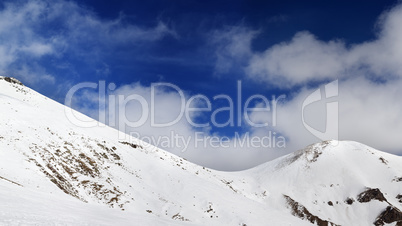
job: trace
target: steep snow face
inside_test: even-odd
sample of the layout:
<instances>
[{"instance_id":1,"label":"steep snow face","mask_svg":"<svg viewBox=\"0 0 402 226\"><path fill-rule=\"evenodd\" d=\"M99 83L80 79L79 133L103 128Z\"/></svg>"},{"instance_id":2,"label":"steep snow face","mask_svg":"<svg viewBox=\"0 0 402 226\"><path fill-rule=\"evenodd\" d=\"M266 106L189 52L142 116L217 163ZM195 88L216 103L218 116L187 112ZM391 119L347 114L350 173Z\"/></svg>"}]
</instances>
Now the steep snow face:
<instances>
[{"instance_id":1,"label":"steep snow face","mask_svg":"<svg viewBox=\"0 0 402 226\"><path fill-rule=\"evenodd\" d=\"M106 126L83 128L74 125L65 117L65 107L43 96L13 80L0 77L0 163L0 224L19 223L92 225L129 225L135 222L151 225L193 224L198 225L308 225L312 222L321 225L361 225L397 223L402 201L402 161L400 157L381 152L356 142L344 141L328 141L313 145L250 170L239 172L219 172L199 166L131 137L124 140L119 139L119 132ZM85 115L75 112L80 118L90 120Z\"/></svg>"},{"instance_id":2,"label":"steep snow face","mask_svg":"<svg viewBox=\"0 0 402 226\"><path fill-rule=\"evenodd\" d=\"M168 224L220 224L240 225L245 224L258 225L268 221L278 225L287 222L298 225L307 223L293 216L284 208L277 210L260 202L263 199L254 192L255 186L247 181L246 175L237 173L233 174L213 171L193 164L181 158L130 137L126 140L118 140L118 131L108 127L82 128L75 126L65 117L63 106L20 84L0 79L0 165L0 189L4 196L0 196L0 216L11 216L14 220L19 218L34 222L53 214L59 215L64 211L70 216L76 214L77 210L89 208L103 216L109 216L119 220L115 225L123 225L138 218L155 219L155 223ZM92 211L77 211L83 214L75 224L98 223L98 221L81 221ZM110 214L101 206L120 210L123 214L117 218L114 210ZM10 218L0 218L0 224L9 222ZM33 214L25 213L31 207L35 210ZM239 184L237 188L231 187L232 182ZM39 206L43 216L37 211ZM86 218L95 217L93 213ZM50 217L57 222L59 218ZM82 118L87 118L75 111ZM57 223L64 224L64 220Z\"/></svg>"}]
</instances>

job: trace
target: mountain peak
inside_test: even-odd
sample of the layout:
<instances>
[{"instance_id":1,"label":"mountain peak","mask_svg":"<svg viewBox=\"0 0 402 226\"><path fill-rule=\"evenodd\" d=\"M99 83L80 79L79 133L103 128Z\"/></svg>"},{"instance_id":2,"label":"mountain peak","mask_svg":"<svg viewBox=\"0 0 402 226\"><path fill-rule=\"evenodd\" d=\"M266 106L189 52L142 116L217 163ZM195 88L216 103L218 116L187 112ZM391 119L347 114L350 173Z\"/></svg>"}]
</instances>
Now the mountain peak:
<instances>
[{"instance_id":1,"label":"mountain peak","mask_svg":"<svg viewBox=\"0 0 402 226\"><path fill-rule=\"evenodd\" d=\"M319 157L327 147L333 147L337 146L340 142L336 140L326 140L328 141L324 141L317 143L312 144L304 148L293 153L288 156L286 162L288 162L289 165L302 157L309 162L316 162Z\"/></svg>"},{"instance_id":2,"label":"mountain peak","mask_svg":"<svg viewBox=\"0 0 402 226\"><path fill-rule=\"evenodd\" d=\"M3 80L12 84L16 84L19 85L24 86L24 84L22 82L15 78L11 77L0 76L0 81Z\"/></svg>"}]
</instances>

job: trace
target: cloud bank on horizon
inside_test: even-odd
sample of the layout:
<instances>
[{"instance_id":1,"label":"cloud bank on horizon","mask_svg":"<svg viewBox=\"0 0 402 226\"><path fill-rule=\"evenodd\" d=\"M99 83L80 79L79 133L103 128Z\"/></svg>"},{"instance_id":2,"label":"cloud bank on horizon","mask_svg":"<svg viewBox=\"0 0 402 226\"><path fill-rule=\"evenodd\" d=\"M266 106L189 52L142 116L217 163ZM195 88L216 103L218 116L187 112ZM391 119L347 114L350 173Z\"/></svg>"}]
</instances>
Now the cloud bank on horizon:
<instances>
[{"instance_id":1,"label":"cloud bank on horizon","mask_svg":"<svg viewBox=\"0 0 402 226\"><path fill-rule=\"evenodd\" d=\"M402 155L402 121L398 119L402 113L402 105L398 104L402 93L402 42L402 26L402 5L397 5L380 15L376 25L377 29L376 39L352 44L339 40L322 41L309 31L301 31L295 34L291 40L282 42L258 51L252 48L253 42L261 33L243 23L237 26L227 26L219 30L211 30L200 44L214 54L211 73L204 76L213 79L217 77L230 77L232 73L240 74L239 78L252 86L256 84L266 86L267 90L274 89L286 93L286 98L278 103L276 125L264 127L241 126L241 137L247 135L261 137L274 132L286 138L286 148L246 147L235 146L234 136L225 137L228 147L197 146L192 140L185 152L174 146L168 150L199 164L222 170L237 170L251 167L296 150L319 140L306 130L301 118L303 110L309 124L325 130L325 100L302 109L303 102L318 86L339 79L339 95L335 99L339 104L339 139L358 141L382 150ZM92 81L113 78L114 74L108 57L119 54L123 56L126 48L141 55L167 36L180 42L182 35L166 22L157 20L152 28L126 22L124 14L115 19L103 19L87 8L71 1L51 1L37 0L30 1L6 2L0 12L0 73L16 76L33 87L54 86L55 91L64 94L75 84L87 80L80 73L93 74ZM194 137L196 132L203 132L203 136L224 137L212 127L196 128L184 118L177 123L167 128L154 128L149 120L140 127L124 127L125 132L140 132L142 137L158 137L169 136L173 131L185 138ZM155 97L159 110L156 116L157 120L168 121L177 115L182 98L170 89L158 89ZM107 94L127 96L134 94L142 95L146 101L150 101L151 87L143 83L125 80ZM96 107L98 93L89 91L75 97L75 107L94 118L99 117ZM140 107L133 102L127 104L126 112L102 112L116 121L128 114L133 121L141 117ZM250 111L250 118L255 121L272 123L272 111L266 112ZM211 116L205 113L189 115L193 121ZM187 102L197 90L187 90L184 95ZM205 107L205 102L194 102L194 106ZM253 107L267 107L261 101ZM84 64L86 69L80 69Z\"/></svg>"}]
</instances>

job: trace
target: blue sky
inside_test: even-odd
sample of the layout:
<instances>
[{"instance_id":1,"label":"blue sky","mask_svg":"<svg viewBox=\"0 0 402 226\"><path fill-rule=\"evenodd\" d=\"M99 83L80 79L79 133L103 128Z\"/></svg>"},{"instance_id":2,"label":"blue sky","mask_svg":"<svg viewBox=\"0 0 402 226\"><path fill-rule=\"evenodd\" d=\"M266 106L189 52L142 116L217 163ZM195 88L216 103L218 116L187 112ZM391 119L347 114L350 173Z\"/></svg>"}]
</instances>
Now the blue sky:
<instances>
[{"instance_id":1,"label":"blue sky","mask_svg":"<svg viewBox=\"0 0 402 226\"><path fill-rule=\"evenodd\" d=\"M153 82L168 82L176 85L185 92L187 97L200 93L211 99L216 95L225 94L236 100L237 82L242 81L243 104L250 95L259 94L269 98L273 95L287 95L282 104L281 125L264 131L247 126L210 127L202 130L185 123L159 132L151 128L133 128L147 135L167 135L171 130L178 131L185 136L201 130L207 135L235 137L235 131L243 135L248 132L260 137L270 131L285 136L288 144L285 150L269 149L237 150L232 152L208 147L181 152L173 148L169 151L187 158L196 163L223 170L235 170L248 168L293 151L317 140L296 125L292 120L301 118L300 102L314 89L339 78L340 129L338 138L356 140L386 151L399 154L401 144L394 139L401 131L402 125L393 122L398 120L400 108L392 99L400 94L397 88L402 74L399 65L399 16L402 11L396 1L198 1L188 0L162 1L94 1L37 0L33 1L2 1L0 8L0 73L16 77L37 91L62 103L69 89L80 82L97 82L104 79L107 84L113 82L117 87L113 94L147 93ZM95 90L87 90L76 97L74 108L96 118L97 103ZM319 127L326 121L314 113L325 111L325 102L311 110L310 123ZM208 122L211 116L211 112L194 116L196 122ZM175 102L174 95L166 91L159 96L161 100ZM224 102L212 102L212 110L225 106ZM162 110L168 114L178 108L172 104ZM218 121L227 121L228 114L218 114ZM363 99L369 95L373 95L373 103ZM379 91L366 94L367 89ZM261 103L255 100L251 106ZM353 109L354 114L347 113Z\"/></svg>"},{"instance_id":2,"label":"blue sky","mask_svg":"<svg viewBox=\"0 0 402 226\"><path fill-rule=\"evenodd\" d=\"M257 51L263 51L275 44L285 41L289 41L298 31L309 31L321 40L343 39L347 44L352 44L373 39L376 33L375 22L381 13L394 5L395 1L340 1L333 2L315 1L134 1L114 1L111 5L110 1L77 1L76 4L83 10L82 14L89 14L100 21L107 23L121 17L121 26L128 26L133 25L143 29L154 29L160 22L173 31L174 35L165 34L155 41L144 43L135 41L122 43L103 43L95 37L80 38L75 48L80 48L84 51L92 52L98 51L97 59L87 59L85 54L67 50L57 61L72 65L73 70L58 71L57 65L53 64L54 59L42 59L41 64L56 77L71 79L76 82L81 81L96 81L100 79L106 79L118 83L128 83L140 81L141 83L148 84L162 79L177 84L182 88L193 92L210 93L214 94L222 92L223 87L225 92L234 92L231 86L216 86L211 83L232 81L233 86L240 75L219 76L215 71L215 51L214 46L210 46L208 39L211 33L233 26L243 26L248 29L260 31L258 35L252 42L252 50ZM60 16L60 20L41 26L37 32L44 36L63 31L67 19ZM259 92L266 92L266 87L253 82L251 89ZM51 87L44 87L39 90L48 95L57 95ZM106 75L96 71L105 68L109 71Z\"/></svg>"}]
</instances>

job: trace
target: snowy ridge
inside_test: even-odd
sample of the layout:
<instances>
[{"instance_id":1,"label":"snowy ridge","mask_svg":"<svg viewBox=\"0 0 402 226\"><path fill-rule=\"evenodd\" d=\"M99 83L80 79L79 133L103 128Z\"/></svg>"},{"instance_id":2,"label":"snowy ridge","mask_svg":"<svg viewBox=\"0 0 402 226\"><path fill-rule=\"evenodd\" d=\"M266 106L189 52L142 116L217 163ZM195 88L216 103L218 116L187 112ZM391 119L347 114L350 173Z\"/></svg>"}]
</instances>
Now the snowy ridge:
<instances>
[{"instance_id":1,"label":"snowy ridge","mask_svg":"<svg viewBox=\"0 0 402 226\"><path fill-rule=\"evenodd\" d=\"M64 113L64 106L43 96L13 80L0 77L0 183L0 224L23 223L77 225L129 225L136 221L148 225L174 225L178 224L201 225L266 225L268 221L273 225L308 225L312 222L321 225L379 225L401 221L398 217L402 206L402 161L400 157L381 152L359 143L347 141L329 141L309 146L304 149L249 170L240 172L218 172L197 165L131 137L126 140L118 140L118 131L108 127L84 128L76 127L67 120ZM80 117L87 117L77 112Z\"/></svg>"},{"instance_id":2,"label":"snowy ridge","mask_svg":"<svg viewBox=\"0 0 402 226\"><path fill-rule=\"evenodd\" d=\"M402 209L401 199L397 198L402 192L402 184L400 180L402 173L401 157L378 151L360 143L349 141L329 141L309 146L306 148L251 170L251 174L265 174L258 182L276 195L283 194L301 203L311 212L323 219L331 221L339 225L369 225L376 221L381 212L390 206ZM367 190L376 188L380 190L387 201L372 200L367 203L358 201L358 196Z\"/></svg>"}]
</instances>

